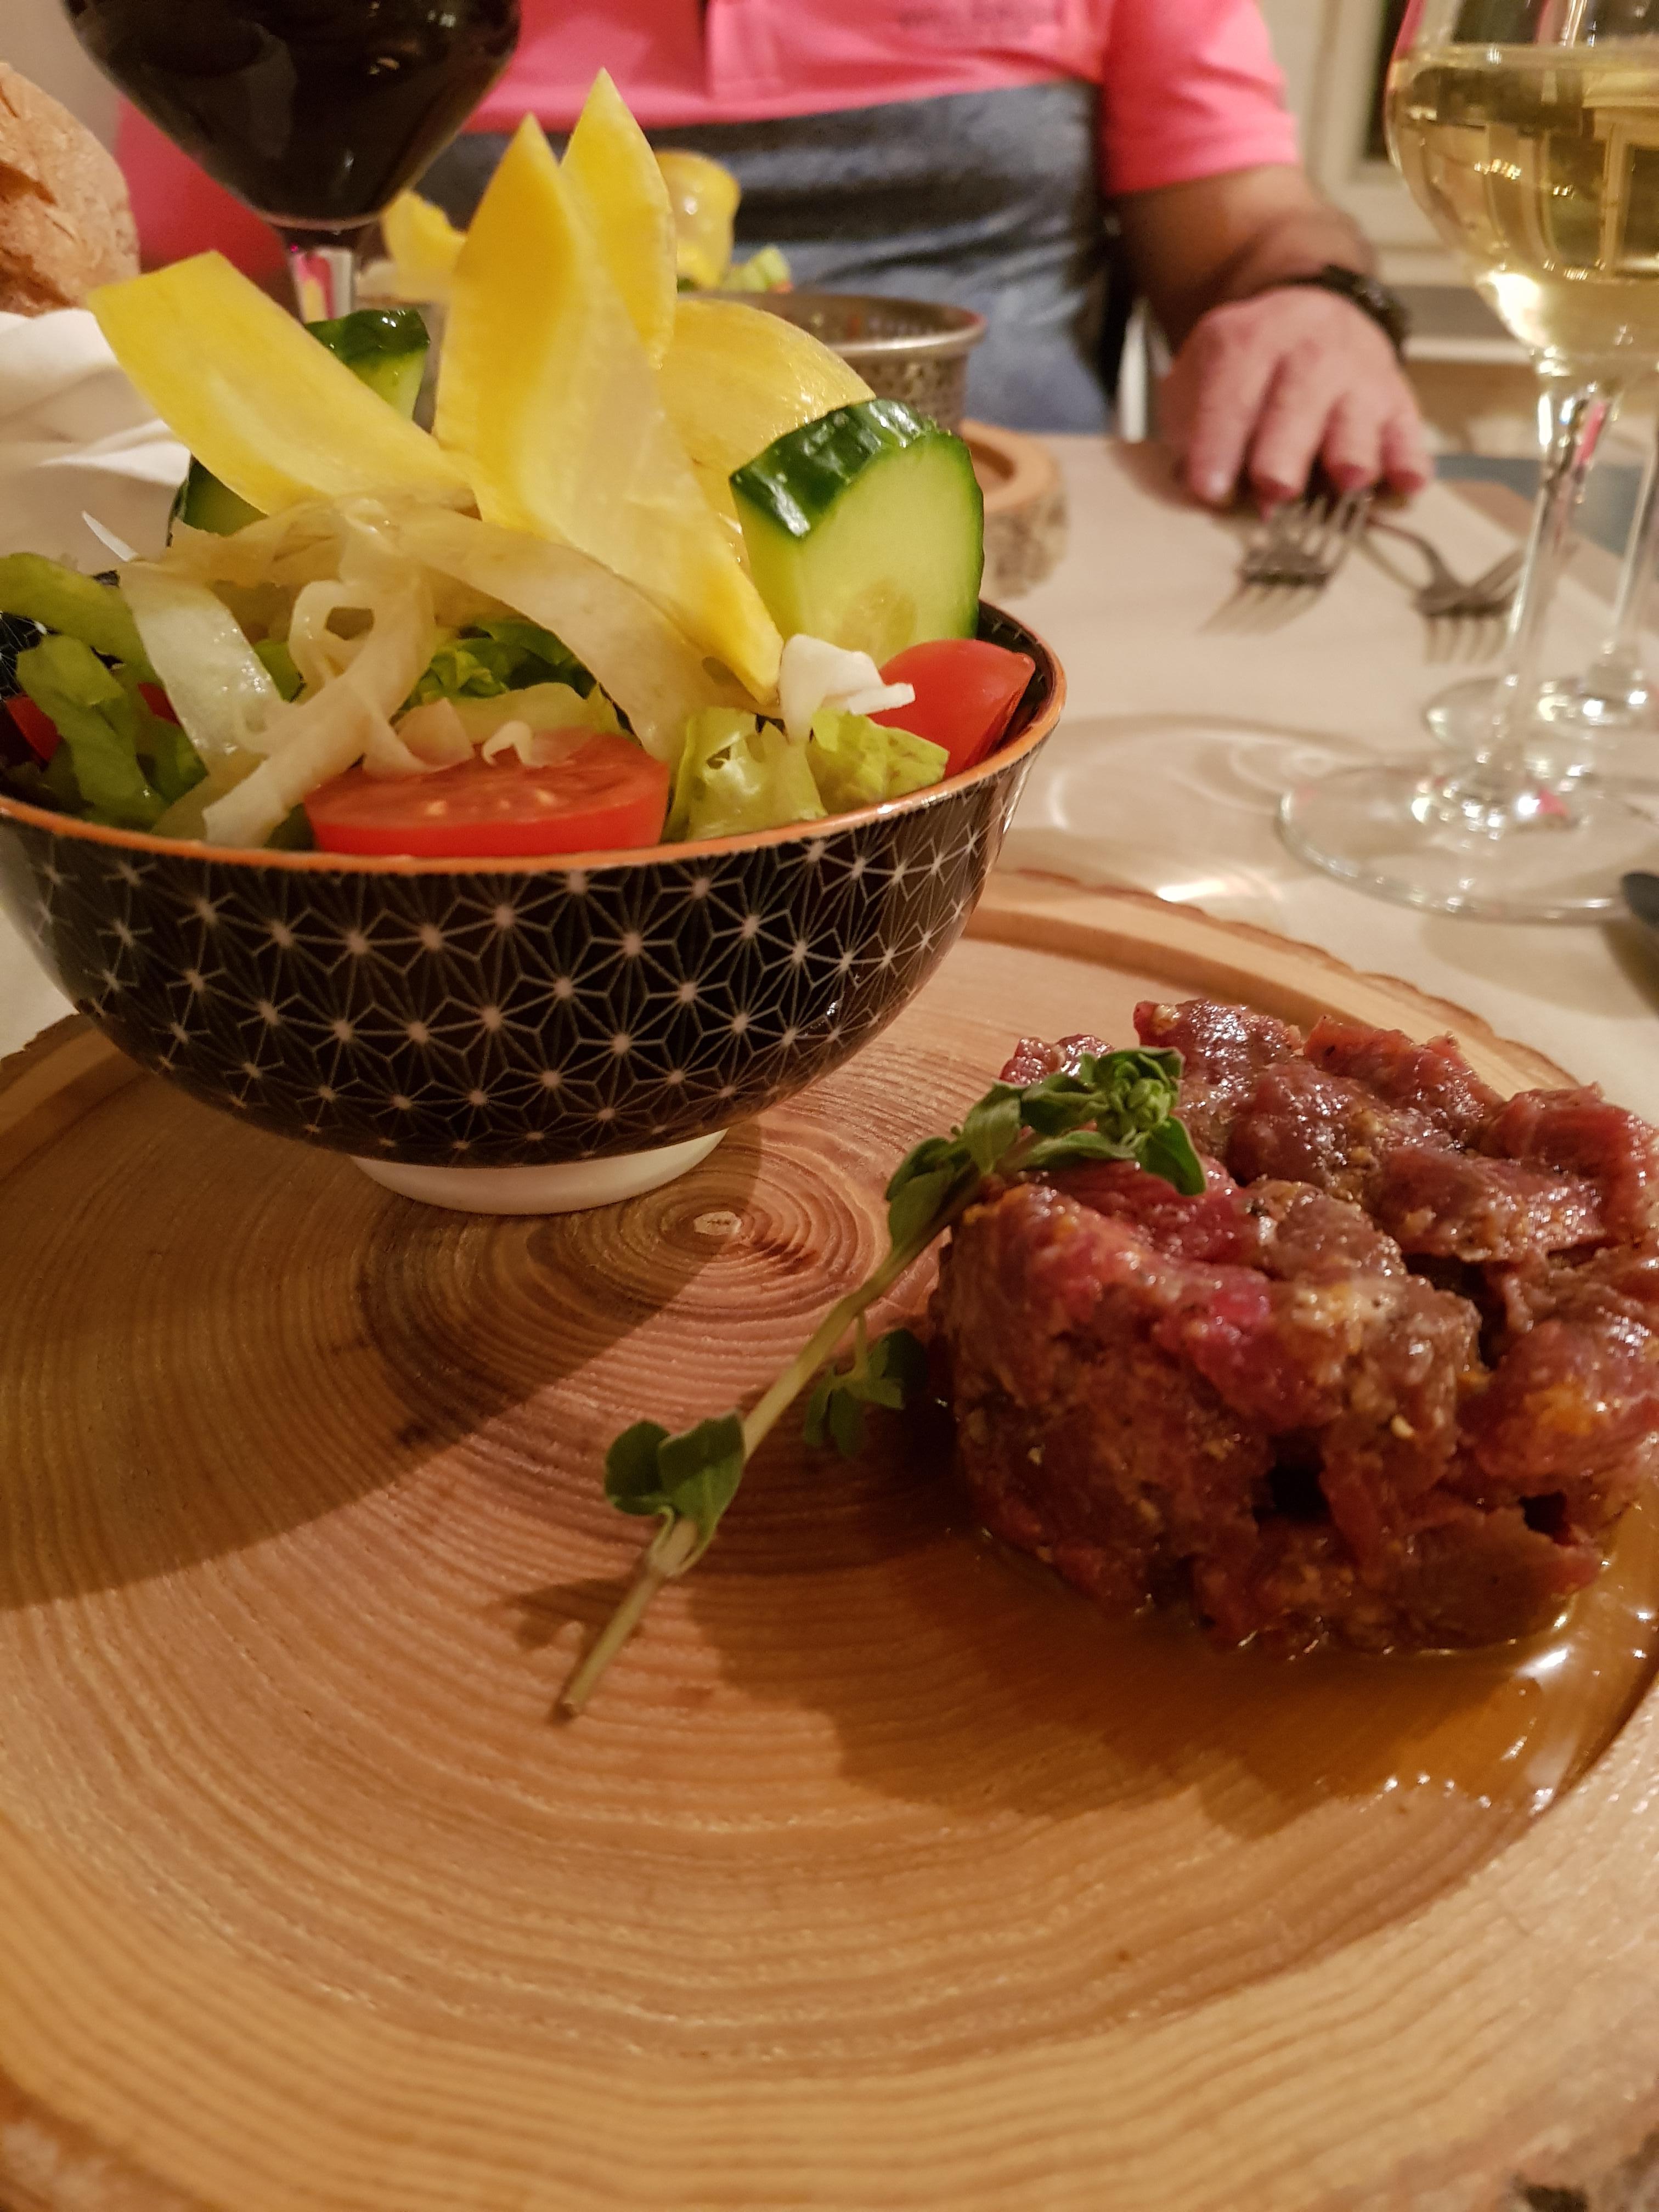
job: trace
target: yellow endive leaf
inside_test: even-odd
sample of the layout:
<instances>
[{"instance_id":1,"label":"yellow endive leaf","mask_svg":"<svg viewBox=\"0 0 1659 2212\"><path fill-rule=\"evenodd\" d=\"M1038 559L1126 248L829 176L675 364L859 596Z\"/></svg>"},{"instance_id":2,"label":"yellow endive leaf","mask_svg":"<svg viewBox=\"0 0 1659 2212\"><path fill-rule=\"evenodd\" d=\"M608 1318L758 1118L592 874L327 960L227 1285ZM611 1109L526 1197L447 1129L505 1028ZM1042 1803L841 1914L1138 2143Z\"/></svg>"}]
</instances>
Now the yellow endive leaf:
<instances>
[{"instance_id":1,"label":"yellow endive leaf","mask_svg":"<svg viewBox=\"0 0 1659 2212\"><path fill-rule=\"evenodd\" d=\"M644 135L606 72L599 72L568 144L561 173L575 195L652 364L660 362L673 334L677 275L674 217L663 174Z\"/></svg>"},{"instance_id":2,"label":"yellow endive leaf","mask_svg":"<svg viewBox=\"0 0 1659 2212\"><path fill-rule=\"evenodd\" d=\"M382 236L392 266L398 297L416 304L446 300L465 235L453 224L441 209L412 191L404 191L394 200L381 218Z\"/></svg>"},{"instance_id":3,"label":"yellow endive leaf","mask_svg":"<svg viewBox=\"0 0 1659 2212\"><path fill-rule=\"evenodd\" d=\"M741 193L737 179L720 164L695 152L664 150L656 157L669 193L677 240L678 274L696 288L708 290L720 286L732 260L734 220Z\"/></svg>"},{"instance_id":4,"label":"yellow endive leaf","mask_svg":"<svg viewBox=\"0 0 1659 2212\"><path fill-rule=\"evenodd\" d=\"M471 477L484 520L568 542L647 593L703 651L727 666L758 700L775 688L781 641L725 529L705 498L664 409L654 372L599 250L538 125L528 118L511 143L472 223L456 272L438 387L436 434Z\"/></svg>"},{"instance_id":5,"label":"yellow endive leaf","mask_svg":"<svg viewBox=\"0 0 1659 2212\"><path fill-rule=\"evenodd\" d=\"M238 495L267 514L306 501L397 489L452 505L465 501L469 489L463 471L435 441L372 392L323 345L221 255L207 253L94 292L87 302L121 366L158 415L200 462Z\"/></svg>"},{"instance_id":6,"label":"yellow endive leaf","mask_svg":"<svg viewBox=\"0 0 1659 2212\"><path fill-rule=\"evenodd\" d=\"M769 312L728 301L683 299L678 304L673 339L658 375L667 414L710 501L724 514L736 514L727 479L781 436L840 407L871 398L870 389L850 366L807 331Z\"/></svg>"}]
</instances>

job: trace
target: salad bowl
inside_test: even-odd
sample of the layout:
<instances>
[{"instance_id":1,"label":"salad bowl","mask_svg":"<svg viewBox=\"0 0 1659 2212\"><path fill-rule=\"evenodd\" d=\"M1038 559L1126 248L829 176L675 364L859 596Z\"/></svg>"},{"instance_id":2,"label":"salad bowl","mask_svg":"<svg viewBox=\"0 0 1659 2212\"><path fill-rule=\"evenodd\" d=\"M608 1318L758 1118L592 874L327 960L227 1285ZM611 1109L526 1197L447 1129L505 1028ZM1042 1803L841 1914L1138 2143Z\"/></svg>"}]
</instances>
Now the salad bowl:
<instances>
[{"instance_id":1,"label":"salad bowl","mask_svg":"<svg viewBox=\"0 0 1659 2212\"><path fill-rule=\"evenodd\" d=\"M0 796L0 902L76 1007L136 1060L206 1103L282 1136L354 1156L377 1179L414 1197L485 1212L554 1212L610 1202L655 1188L696 1164L728 1127L791 1096L844 1062L896 1016L932 975L978 901L1032 759L1058 721L1065 690L1060 666L1041 639L988 605L979 634L1032 657L1036 668L1002 745L979 766L903 799L859 812L733 838L538 860L457 861L216 848L77 821Z\"/></svg>"}]
</instances>

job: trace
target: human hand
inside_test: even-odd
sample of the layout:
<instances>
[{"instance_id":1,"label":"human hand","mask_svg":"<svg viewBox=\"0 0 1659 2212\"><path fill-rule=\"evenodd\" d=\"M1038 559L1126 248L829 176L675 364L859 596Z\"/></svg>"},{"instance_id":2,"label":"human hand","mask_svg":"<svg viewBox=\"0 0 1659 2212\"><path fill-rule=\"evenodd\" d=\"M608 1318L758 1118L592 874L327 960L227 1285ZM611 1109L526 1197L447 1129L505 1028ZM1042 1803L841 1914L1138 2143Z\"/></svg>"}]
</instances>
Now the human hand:
<instances>
[{"instance_id":1,"label":"human hand","mask_svg":"<svg viewBox=\"0 0 1659 2212\"><path fill-rule=\"evenodd\" d=\"M1301 495L1316 461L1342 492L1379 483L1406 495L1421 489L1431 473L1421 417L1389 339L1370 318L1348 301L1311 286L1282 286L1212 309L1200 319L1182 346L1162 390L1163 434L1181 462L1183 478L1194 496L1213 506L1231 502L1244 474L1264 508Z\"/></svg>"}]
</instances>

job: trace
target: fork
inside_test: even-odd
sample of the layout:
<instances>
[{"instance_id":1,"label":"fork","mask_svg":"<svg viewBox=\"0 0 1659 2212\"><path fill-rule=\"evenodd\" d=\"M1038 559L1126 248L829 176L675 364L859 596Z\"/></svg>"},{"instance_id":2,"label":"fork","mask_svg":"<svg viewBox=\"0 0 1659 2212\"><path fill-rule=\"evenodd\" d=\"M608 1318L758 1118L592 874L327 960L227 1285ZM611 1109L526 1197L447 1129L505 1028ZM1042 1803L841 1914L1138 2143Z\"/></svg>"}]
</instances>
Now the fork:
<instances>
[{"instance_id":1,"label":"fork","mask_svg":"<svg viewBox=\"0 0 1659 2212\"><path fill-rule=\"evenodd\" d=\"M1478 578L1465 583L1453 573L1436 547L1426 538L1393 521L1373 515L1370 529L1407 541L1421 553L1430 571L1430 581L1413 591L1413 605L1430 624L1431 659L1456 658L1459 637L1469 636L1478 656L1490 629L1508 616L1525 554L1523 547L1512 548Z\"/></svg>"},{"instance_id":2,"label":"fork","mask_svg":"<svg viewBox=\"0 0 1659 2212\"><path fill-rule=\"evenodd\" d=\"M1370 528L1405 540L1420 550L1430 569L1430 581L1414 592L1413 604L1428 619L1485 617L1506 610L1525 556L1523 547L1512 548L1477 579L1465 583L1454 574L1432 543L1419 534L1390 520L1373 515Z\"/></svg>"},{"instance_id":3,"label":"fork","mask_svg":"<svg viewBox=\"0 0 1659 2212\"><path fill-rule=\"evenodd\" d=\"M1319 494L1279 507L1247 546L1239 569L1239 589L1217 618L1217 625L1232 628L1273 628L1303 610L1336 574L1365 526L1373 495L1367 488L1334 498Z\"/></svg>"}]
</instances>

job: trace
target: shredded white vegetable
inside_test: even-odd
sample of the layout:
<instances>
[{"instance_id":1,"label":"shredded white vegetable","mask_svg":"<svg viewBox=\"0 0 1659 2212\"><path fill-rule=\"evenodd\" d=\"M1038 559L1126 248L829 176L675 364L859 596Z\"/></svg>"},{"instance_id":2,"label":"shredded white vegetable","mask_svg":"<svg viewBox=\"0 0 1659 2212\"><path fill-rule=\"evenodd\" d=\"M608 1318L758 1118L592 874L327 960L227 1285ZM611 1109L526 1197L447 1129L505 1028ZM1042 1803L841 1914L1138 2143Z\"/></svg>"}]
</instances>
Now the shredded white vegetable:
<instances>
[{"instance_id":1,"label":"shredded white vegetable","mask_svg":"<svg viewBox=\"0 0 1659 2212\"><path fill-rule=\"evenodd\" d=\"M803 744L810 735L813 717L825 705L866 716L913 703L915 694L908 684L885 685L874 659L864 653L848 650L802 632L786 640L780 666L778 698L784 726L792 741Z\"/></svg>"},{"instance_id":2,"label":"shredded white vegetable","mask_svg":"<svg viewBox=\"0 0 1659 2212\"><path fill-rule=\"evenodd\" d=\"M250 750L261 750L267 729L282 702L276 687L230 611L206 585L160 565L134 561L121 571L121 587L149 657L189 738L212 775L231 767Z\"/></svg>"},{"instance_id":3,"label":"shredded white vegetable","mask_svg":"<svg viewBox=\"0 0 1659 2212\"><path fill-rule=\"evenodd\" d=\"M507 752L514 752L526 767L538 768L550 767L567 758L591 741L592 731L563 729L539 732L523 720L506 723L484 741L480 751L484 761L493 762Z\"/></svg>"},{"instance_id":4,"label":"shredded white vegetable","mask_svg":"<svg viewBox=\"0 0 1659 2212\"><path fill-rule=\"evenodd\" d=\"M475 743L453 701L446 698L435 701L404 714L396 726L396 735L412 755L428 769L439 769L471 758Z\"/></svg>"},{"instance_id":5,"label":"shredded white vegetable","mask_svg":"<svg viewBox=\"0 0 1659 2212\"><path fill-rule=\"evenodd\" d=\"M407 507L388 513L386 533L406 555L473 587L551 631L580 659L623 714L646 750L672 767L678 763L690 716L710 706L753 707L755 702L730 674L709 661L654 604L632 586L576 549L434 508Z\"/></svg>"},{"instance_id":6,"label":"shredded white vegetable","mask_svg":"<svg viewBox=\"0 0 1659 2212\"><path fill-rule=\"evenodd\" d=\"M204 830L210 842L240 847L259 846L309 793L362 758L377 773L419 774L432 765L414 754L391 727L390 720L407 697L431 659L435 630L431 592L423 575L415 567L390 568L381 547L354 544L352 533L342 560L342 579L352 603L372 616L369 630L352 641L349 665L280 719L276 747L251 775L205 811Z\"/></svg>"}]
</instances>

